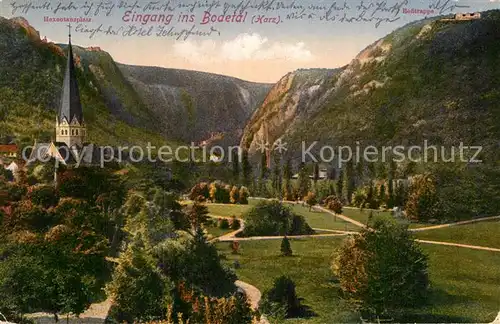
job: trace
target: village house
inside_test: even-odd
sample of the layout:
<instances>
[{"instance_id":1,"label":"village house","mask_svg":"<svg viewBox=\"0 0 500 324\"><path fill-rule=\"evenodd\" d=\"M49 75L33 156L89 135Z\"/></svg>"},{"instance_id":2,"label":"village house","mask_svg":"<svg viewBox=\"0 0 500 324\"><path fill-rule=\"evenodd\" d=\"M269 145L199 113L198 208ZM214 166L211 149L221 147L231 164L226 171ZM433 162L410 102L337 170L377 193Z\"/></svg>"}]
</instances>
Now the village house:
<instances>
[{"instance_id":1,"label":"village house","mask_svg":"<svg viewBox=\"0 0 500 324\"><path fill-rule=\"evenodd\" d=\"M9 144L5 145L0 145L0 167L1 167L12 172L13 175L16 176L20 168L20 164L18 160L18 146L15 144Z\"/></svg>"},{"instance_id":2,"label":"village house","mask_svg":"<svg viewBox=\"0 0 500 324\"><path fill-rule=\"evenodd\" d=\"M18 150L18 146L15 144L9 144L5 145L0 145L0 159L13 159L17 158Z\"/></svg>"}]
</instances>

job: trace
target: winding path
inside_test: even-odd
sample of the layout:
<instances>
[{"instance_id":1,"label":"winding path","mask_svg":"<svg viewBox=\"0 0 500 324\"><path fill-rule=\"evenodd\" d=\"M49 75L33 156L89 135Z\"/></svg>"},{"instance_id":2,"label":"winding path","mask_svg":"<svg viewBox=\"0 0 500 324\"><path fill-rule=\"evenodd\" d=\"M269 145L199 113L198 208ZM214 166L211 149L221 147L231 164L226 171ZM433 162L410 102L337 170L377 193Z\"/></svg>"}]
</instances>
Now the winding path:
<instances>
[{"instance_id":1,"label":"winding path","mask_svg":"<svg viewBox=\"0 0 500 324\"><path fill-rule=\"evenodd\" d=\"M313 207L316 208L326 213L328 213L345 221L353 224L357 226L362 228L366 228L367 226L364 224L360 222L341 214L337 214L319 205L317 205Z\"/></svg>"},{"instance_id":2,"label":"winding path","mask_svg":"<svg viewBox=\"0 0 500 324\"><path fill-rule=\"evenodd\" d=\"M478 222L482 222L494 220L500 220L500 216L492 216L488 217L484 217L470 220L456 222L432 226L429 226L420 228L410 229L410 231L415 232L417 232L429 230L438 229L456 226L474 223Z\"/></svg>"},{"instance_id":3,"label":"winding path","mask_svg":"<svg viewBox=\"0 0 500 324\"><path fill-rule=\"evenodd\" d=\"M223 242L226 241L239 241L262 240L280 239L284 236L261 236L241 238L235 237L235 235L244 230L244 223L243 219L239 218L241 223L240 229L216 238L214 240ZM261 296L260 291L255 287L247 283L236 281L235 284L239 287L244 290L253 309L257 309ZM456 247L487 251L500 252L500 249L487 247L448 242L434 241L416 239L418 243L448 246L452 246ZM485 217L472 220L458 222L414 229L410 229L410 231L415 232L437 229L485 221L500 219L500 216L494 216L490 217ZM326 237L342 236L350 234L359 234L358 232L338 231L326 229L321 229L313 228L317 230L335 233L331 234L302 235L294 236L286 236L292 238ZM318 205L313 207L340 218L357 226L365 229L367 226L362 223L343 215L336 214L329 210ZM497 316L490 324L500 324L500 311ZM259 324L268 324L269 322L263 316ZM212 214L211 217L226 218L230 217L221 217Z\"/></svg>"},{"instance_id":4,"label":"winding path","mask_svg":"<svg viewBox=\"0 0 500 324\"><path fill-rule=\"evenodd\" d=\"M228 241L243 241L266 240L271 240L282 239L284 236L263 236L241 237L236 237L236 235L244 230L244 219L238 218L241 223L240 229L230 233L223 235L212 240L213 241L227 242ZM444 224L413 229L408 229L413 232L417 232L463 225L472 223L495 220L500 219L500 216L492 216L490 217L486 217L452 223ZM496 248L448 242L424 240L416 239L416 241L421 243L464 248L496 252L500 252L500 248ZM314 230L320 231L333 232L329 234L299 235L291 236L286 236L289 238L302 239L300 238L334 237L343 236L351 234L359 234L358 232L346 231L340 231L314 228ZM347 216L335 213L319 205L315 205L313 208L318 209L324 212L339 218L356 226L363 228L367 228L366 225ZM209 216L216 218L225 218L229 219L232 217L225 217L209 214ZM223 204L210 204L213 205L225 205ZM296 203L294 202L289 202L285 201L285 203Z\"/></svg>"},{"instance_id":5,"label":"winding path","mask_svg":"<svg viewBox=\"0 0 500 324\"><path fill-rule=\"evenodd\" d=\"M480 246L471 245L456 243L448 242L436 241L432 241L416 239L415 241L419 242L420 243L430 244L439 245L450 246L466 248L480 250L498 252L500 252L500 248L495 248Z\"/></svg>"}]
</instances>

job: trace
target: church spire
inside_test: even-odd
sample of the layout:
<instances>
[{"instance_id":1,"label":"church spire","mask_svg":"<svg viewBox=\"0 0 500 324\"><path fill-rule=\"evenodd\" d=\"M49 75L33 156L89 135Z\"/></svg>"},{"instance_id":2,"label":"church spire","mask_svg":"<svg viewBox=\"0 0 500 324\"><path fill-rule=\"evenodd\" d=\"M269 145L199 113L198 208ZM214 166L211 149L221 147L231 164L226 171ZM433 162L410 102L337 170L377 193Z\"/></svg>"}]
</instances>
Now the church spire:
<instances>
[{"instance_id":1,"label":"church spire","mask_svg":"<svg viewBox=\"0 0 500 324\"><path fill-rule=\"evenodd\" d=\"M71 123L75 117L79 124L83 125L83 113L80 99L80 95L76 75L76 70L74 62L71 40L71 25L68 25L69 29L69 40L68 49L67 64L64 79L59 115L59 123L66 119L68 123Z\"/></svg>"},{"instance_id":2,"label":"church spire","mask_svg":"<svg viewBox=\"0 0 500 324\"><path fill-rule=\"evenodd\" d=\"M68 25L69 29L69 38L67 64L64 79L60 106L58 115L56 119L56 143L64 143L70 147L82 147L86 141L86 126L84 122L79 90L76 75L76 70L73 55L71 40L71 25Z\"/></svg>"}]
</instances>

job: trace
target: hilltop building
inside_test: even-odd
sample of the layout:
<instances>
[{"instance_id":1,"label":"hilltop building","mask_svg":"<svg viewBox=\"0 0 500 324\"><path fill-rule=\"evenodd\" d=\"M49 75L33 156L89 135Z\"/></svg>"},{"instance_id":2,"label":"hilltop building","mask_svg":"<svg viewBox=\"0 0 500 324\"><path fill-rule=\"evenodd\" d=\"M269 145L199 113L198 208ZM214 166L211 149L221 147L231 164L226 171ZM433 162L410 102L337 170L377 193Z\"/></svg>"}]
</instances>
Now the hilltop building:
<instances>
[{"instance_id":1,"label":"hilltop building","mask_svg":"<svg viewBox=\"0 0 500 324\"><path fill-rule=\"evenodd\" d=\"M472 20L481 19L481 13L477 12L473 12L475 13L459 13L455 14L454 19L457 20Z\"/></svg>"}]
</instances>

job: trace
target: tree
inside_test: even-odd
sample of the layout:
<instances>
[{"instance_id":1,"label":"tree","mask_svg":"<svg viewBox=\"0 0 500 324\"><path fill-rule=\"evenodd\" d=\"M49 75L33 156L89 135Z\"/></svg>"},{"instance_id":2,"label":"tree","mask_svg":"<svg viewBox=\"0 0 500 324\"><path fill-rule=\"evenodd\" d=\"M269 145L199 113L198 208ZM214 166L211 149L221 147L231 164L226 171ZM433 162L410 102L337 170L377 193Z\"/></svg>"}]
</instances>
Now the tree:
<instances>
[{"instance_id":1,"label":"tree","mask_svg":"<svg viewBox=\"0 0 500 324\"><path fill-rule=\"evenodd\" d=\"M188 207L187 213L187 217L191 225L193 232L196 232L199 228L200 230L201 226L207 224L210 218L209 219L208 213L208 209L205 205L198 202L194 202L191 206Z\"/></svg>"},{"instance_id":2,"label":"tree","mask_svg":"<svg viewBox=\"0 0 500 324\"><path fill-rule=\"evenodd\" d=\"M400 207L405 206L407 199L407 191L405 186L403 182L397 182L396 185L394 197L394 205Z\"/></svg>"},{"instance_id":3,"label":"tree","mask_svg":"<svg viewBox=\"0 0 500 324\"><path fill-rule=\"evenodd\" d=\"M375 189L372 181L370 181L370 182L367 189L367 196L366 200L367 202L365 207L372 209L378 209L380 205L380 203L376 194L376 190Z\"/></svg>"},{"instance_id":4,"label":"tree","mask_svg":"<svg viewBox=\"0 0 500 324\"><path fill-rule=\"evenodd\" d=\"M386 179L388 175L388 171L383 161L380 161L375 164L375 175L377 179Z\"/></svg>"},{"instance_id":5,"label":"tree","mask_svg":"<svg viewBox=\"0 0 500 324\"><path fill-rule=\"evenodd\" d=\"M154 248L154 254L156 257L162 273L177 284L183 283L188 289L194 289L210 296L222 297L235 291L234 281L236 280L235 274L222 263L215 245L207 241L207 238L200 227L194 235L182 235L177 238L164 241Z\"/></svg>"},{"instance_id":6,"label":"tree","mask_svg":"<svg viewBox=\"0 0 500 324\"><path fill-rule=\"evenodd\" d=\"M388 208L393 208L394 206L395 200L395 196L394 181L396 181L397 165L393 158L391 158L389 162L388 174L387 187L387 191L388 195L387 200L387 204Z\"/></svg>"},{"instance_id":7,"label":"tree","mask_svg":"<svg viewBox=\"0 0 500 324\"><path fill-rule=\"evenodd\" d=\"M359 208L364 208L367 200L366 190L359 188L355 190L355 191L352 198L352 205Z\"/></svg>"},{"instance_id":8,"label":"tree","mask_svg":"<svg viewBox=\"0 0 500 324\"><path fill-rule=\"evenodd\" d=\"M392 312L407 307L414 307L424 302L427 296L429 282L427 268L427 257L405 226L400 225L391 220L376 220L373 229L363 229L360 235L348 237L334 258L332 264L332 270L339 280L341 288L346 295L358 306L364 316L372 320L385 316L390 316Z\"/></svg>"},{"instance_id":9,"label":"tree","mask_svg":"<svg viewBox=\"0 0 500 324\"><path fill-rule=\"evenodd\" d=\"M233 230L237 230L239 229L241 225L240 220L233 215L231 218L230 227Z\"/></svg>"},{"instance_id":10,"label":"tree","mask_svg":"<svg viewBox=\"0 0 500 324\"><path fill-rule=\"evenodd\" d=\"M309 191L310 185L310 180L306 165L302 162L300 165L299 169L298 180L298 193L301 198L305 197Z\"/></svg>"},{"instance_id":11,"label":"tree","mask_svg":"<svg viewBox=\"0 0 500 324\"><path fill-rule=\"evenodd\" d=\"M234 184L238 184L240 176L240 166L239 155L238 153L234 156L232 156L232 172L233 180Z\"/></svg>"},{"instance_id":12,"label":"tree","mask_svg":"<svg viewBox=\"0 0 500 324\"><path fill-rule=\"evenodd\" d=\"M381 182L379 185L378 191L378 195L377 199L384 205L386 205L387 198L386 187L384 182Z\"/></svg>"},{"instance_id":13,"label":"tree","mask_svg":"<svg viewBox=\"0 0 500 324\"><path fill-rule=\"evenodd\" d=\"M252 180L252 167L249 161L248 154L247 150L243 150L242 155L242 166L243 180L243 184L248 187L251 184Z\"/></svg>"},{"instance_id":14,"label":"tree","mask_svg":"<svg viewBox=\"0 0 500 324\"><path fill-rule=\"evenodd\" d=\"M262 300L259 304L259 308L263 313L273 315L282 307L285 313L285 317L290 318L298 317L303 315L303 308L301 307L300 300L296 293L295 284L291 278L287 276L282 276L275 279L272 288L264 292Z\"/></svg>"},{"instance_id":15,"label":"tree","mask_svg":"<svg viewBox=\"0 0 500 324\"><path fill-rule=\"evenodd\" d=\"M247 188L243 186L240 189L239 196L239 200L240 204L248 204L248 199L250 194Z\"/></svg>"},{"instance_id":16,"label":"tree","mask_svg":"<svg viewBox=\"0 0 500 324\"><path fill-rule=\"evenodd\" d=\"M315 163L313 169L313 177L314 187L316 190L317 186L317 182L319 179L319 164L317 163Z\"/></svg>"},{"instance_id":17,"label":"tree","mask_svg":"<svg viewBox=\"0 0 500 324\"><path fill-rule=\"evenodd\" d=\"M113 300L114 307L112 316L119 322L130 322L145 321L165 318L166 314L166 298L170 289L168 279L157 269L155 260L142 249L138 246L132 244L120 258L117 266L113 274L112 280L106 289L108 294Z\"/></svg>"},{"instance_id":18,"label":"tree","mask_svg":"<svg viewBox=\"0 0 500 324\"><path fill-rule=\"evenodd\" d=\"M387 200L387 207L389 208L393 208L394 206L395 199L394 194L395 196L394 187L394 181L395 181L393 177L390 172L390 174L388 179L387 188L387 195L388 193Z\"/></svg>"},{"instance_id":19,"label":"tree","mask_svg":"<svg viewBox=\"0 0 500 324\"><path fill-rule=\"evenodd\" d=\"M275 155L274 161L274 165L272 177L272 183L275 197L280 198L282 189L282 180L281 167L281 163L279 155Z\"/></svg>"},{"instance_id":20,"label":"tree","mask_svg":"<svg viewBox=\"0 0 500 324\"><path fill-rule=\"evenodd\" d=\"M283 171L283 199L286 200L290 201L294 200L293 193L293 189L290 181L292 177L291 163L290 159L287 159Z\"/></svg>"},{"instance_id":21,"label":"tree","mask_svg":"<svg viewBox=\"0 0 500 324\"><path fill-rule=\"evenodd\" d=\"M292 251L290 242L287 236L285 235L282 240L281 245L281 252L282 256L290 256L294 253Z\"/></svg>"},{"instance_id":22,"label":"tree","mask_svg":"<svg viewBox=\"0 0 500 324\"><path fill-rule=\"evenodd\" d=\"M260 195L262 196L266 196L265 188L265 184L267 177L268 173L267 162L267 157L265 152L262 152L261 154L260 171L258 183L258 190Z\"/></svg>"},{"instance_id":23,"label":"tree","mask_svg":"<svg viewBox=\"0 0 500 324\"><path fill-rule=\"evenodd\" d=\"M228 185L226 185L219 181L215 181L210 184L209 195L210 193L210 198L212 202L221 203L229 203L230 201L230 193L231 187Z\"/></svg>"},{"instance_id":24,"label":"tree","mask_svg":"<svg viewBox=\"0 0 500 324\"><path fill-rule=\"evenodd\" d=\"M438 198L436 192L436 188L434 179L430 175L426 174L425 175L415 176L410 187L408 198L405 208L408 219L419 221L425 221L437 217L438 213Z\"/></svg>"},{"instance_id":25,"label":"tree","mask_svg":"<svg viewBox=\"0 0 500 324\"><path fill-rule=\"evenodd\" d=\"M342 212L342 208L343 206L341 200L337 197L332 195L332 196L327 197L324 202L324 203L326 207L327 208L337 214L341 214Z\"/></svg>"},{"instance_id":26,"label":"tree","mask_svg":"<svg viewBox=\"0 0 500 324\"><path fill-rule=\"evenodd\" d=\"M330 173L329 171L328 176L329 180L336 180L337 172L336 168L334 166L330 169Z\"/></svg>"},{"instance_id":27,"label":"tree","mask_svg":"<svg viewBox=\"0 0 500 324\"><path fill-rule=\"evenodd\" d=\"M309 204L309 210L311 211L313 206L317 204L318 203L317 200L316 195L312 192L308 192L308 194L304 197L304 201L305 201L308 206Z\"/></svg>"},{"instance_id":28,"label":"tree","mask_svg":"<svg viewBox=\"0 0 500 324\"><path fill-rule=\"evenodd\" d=\"M345 166L344 169L342 181L342 197L344 201L348 204L351 202L352 193L354 192L353 166L352 161L348 161Z\"/></svg>"},{"instance_id":29,"label":"tree","mask_svg":"<svg viewBox=\"0 0 500 324\"><path fill-rule=\"evenodd\" d=\"M53 186L47 185L39 185L33 186L28 188L28 196L27 198L31 200L34 204L42 206L43 208L47 208L52 207L57 205L59 198Z\"/></svg>"},{"instance_id":30,"label":"tree","mask_svg":"<svg viewBox=\"0 0 500 324\"><path fill-rule=\"evenodd\" d=\"M363 159L361 159L356 163L355 168L355 169L357 184L359 185L363 183L364 176L365 170L365 166L363 162Z\"/></svg>"},{"instance_id":31,"label":"tree","mask_svg":"<svg viewBox=\"0 0 500 324\"><path fill-rule=\"evenodd\" d=\"M205 182L201 182L192 187L192 188L189 194L189 199L194 200L198 198L199 196L203 196L204 198L209 199L210 197L210 191L209 184Z\"/></svg>"},{"instance_id":32,"label":"tree","mask_svg":"<svg viewBox=\"0 0 500 324\"><path fill-rule=\"evenodd\" d=\"M183 211L183 207L178 201L178 196L171 192L167 192L160 188L158 190L153 197L153 203L156 209L157 216L160 222L163 220L169 220L174 226L176 230L185 230L189 229L190 224L188 219L186 215Z\"/></svg>"},{"instance_id":33,"label":"tree","mask_svg":"<svg viewBox=\"0 0 500 324\"><path fill-rule=\"evenodd\" d=\"M14 176L12 172L11 171L6 169L1 165L0 166L0 180L2 177L7 181L12 181L14 180Z\"/></svg>"},{"instance_id":34,"label":"tree","mask_svg":"<svg viewBox=\"0 0 500 324\"><path fill-rule=\"evenodd\" d=\"M230 202L233 204L235 204L239 202L240 200L239 193L240 191L237 186L233 186L230 192Z\"/></svg>"},{"instance_id":35,"label":"tree","mask_svg":"<svg viewBox=\"0 0 500 324\"><path fill-rule=\"evenodd\" d=\"M340 198L342 197L342 193L344 173L340 171L338 180L336 180L335 185L335 195Z\"/></svg>"},{"instance_id":36,"label":"tree","mask_svg":"<svg viewBox=\"0 0 500 324\"><path fill-rule=\"evenodd\" d=\"M166 324L207 323L242 324L249 324L253 322L254 314L245 295L238 293L230 297L220 298L206 296L198 293L193 289L189 289L183 284L179 284L174 294L178 297L176 303L182 305L182 309L176 309L175 304L169 305L167 315Z\"/></svg>"}]
</instances>

